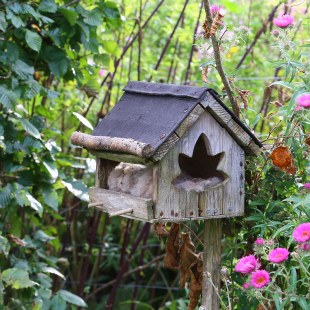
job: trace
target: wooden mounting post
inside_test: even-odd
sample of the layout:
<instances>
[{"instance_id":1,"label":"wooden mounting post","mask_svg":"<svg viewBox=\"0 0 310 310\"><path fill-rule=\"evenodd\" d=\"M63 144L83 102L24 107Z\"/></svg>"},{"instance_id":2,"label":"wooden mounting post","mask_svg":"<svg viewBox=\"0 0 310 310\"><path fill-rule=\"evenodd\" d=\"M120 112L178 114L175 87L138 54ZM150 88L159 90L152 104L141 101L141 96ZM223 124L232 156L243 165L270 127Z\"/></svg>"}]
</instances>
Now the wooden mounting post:
<instances>
[{"instance_id":1,"label":"wooden mounting post","mask_svg":"<svg viewBox=\"0 0 310 310\"><path fill-rule=\"evenodd\" d=\"M220 294L220 280L221 278L220 273L221 251L222 223L221 219L210 219L205 220L204 229L204 243L203 266L203 276L202 299L202 304L205 310L220 310L220 300L218 294Z\"/></svg>"}]
</instances>

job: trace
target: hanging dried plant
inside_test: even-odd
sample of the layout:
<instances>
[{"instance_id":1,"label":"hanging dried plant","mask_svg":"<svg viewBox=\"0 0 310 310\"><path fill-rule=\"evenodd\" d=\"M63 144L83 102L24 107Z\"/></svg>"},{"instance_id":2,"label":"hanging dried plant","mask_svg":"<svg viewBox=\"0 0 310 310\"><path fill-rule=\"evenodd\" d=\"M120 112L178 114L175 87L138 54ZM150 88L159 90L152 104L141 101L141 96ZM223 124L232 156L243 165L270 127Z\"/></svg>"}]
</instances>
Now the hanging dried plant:
<instances>
[{"instance_id":1,"label":"hanging dried plant","mask_svg":"<svg viewBox=\"0 0 310 310\"><path fill-rule=\"evenodd\" d=\"M221 10L220 10L214 19L211 26L211 35L214 35L218 29L222 24L222 20L224 16L221 12Z\"/></svg>"},{"instance_id":2,"label":"hanging dried plant","mask_svg":"<svg viewBox=\"0 0 310 310\"><path fill-rule=\"evenodd\" d=\"M210 28L206 19L205 21L202 26L202 27L204 30L203 35L205 39L206 37L206 39L210 38L211 34Z\"/></svg>"},{"instance_id":3,"label":"hanging dried plant","mask_svg":"<svg viewBox=\"0 0 310 310\"><path fill-rule=\"evenodd\" d=\"M179 243L180 233L180 225L176 223L173 223L170 230L166 243L166 254L164 260L164 267L172 269L179 269L180 265Z\"/></svg>"},{"instance_id":4,"label":"hanging dried plant","mask_svg":"<svg viewBox=\"0 0 310 310\"><path fill-rule=\"evenodd\" d=\"M274 165L278 167L285 172L293 175L296 173L296 169L294 163L293 157L288 147L280 146L275 149L272 152L269 157L271 158Z\"/></svg>"},{"instance_id":5,"label":"hanging dried plant","mask_svg":"<svg viewBox=\"0 0 310 310\"><path fill-rule=\"evenodd\" d=\"M250 91L248 90L242 90L237 88L237 91L244 105L244 109L247 110L248 106L248 98Z\"/></svg>"},{"instance_id":6,"label":"hanging dried plant","mask_svg":"<svg viewBox=\"0 0 310 310\"><path fill-rule=\"evenodd\" d=\"M182 236L183 243L180 249L180 263L181 261L180 268L180 288L184 288L186 282L189 282L190 278L190 270L189 272L190 267L197 259L196 249L194 244L192 242L189 233L183 233Z\"/></svg>"},{"instance_id":7,"label":"hanging dried plant","mask_svg":"<svg viewBox=\"0 0 310 310\"><path fill-rule=\"evenodd\" d=\"M205 83L210 84L212 83L208 80L208 66L205 67L202 67L201 69L202 75L202 79Z\"/></svg>"},{"instance_id":8,"label":"hanging dried plant","mask_svg":"<svg viewBox=\"0 0 310 310\"><path fill-rule=\"evenodd\" d=\"M190 301L188 306L188 310L194 310L198 304L200 297L202 293L203 268L203 254L202 252L197 255L197 258L195 262L191 265L189 270L190 274L190 284L189 289L190 287L190 292L189 297Z\"/></svg>"},{"instance_id":9,"label":"hanging dried plant","mask_svg":"<svg viewBox=\"0 0 310 310\"><path fill-rule=\"evenodd\" d=\"M165 237L169 235L169 233L166 227L166 224L162 222L156 222L153 226L153 232L161 239L163 237Z\"/></svg>"}]
</instances>

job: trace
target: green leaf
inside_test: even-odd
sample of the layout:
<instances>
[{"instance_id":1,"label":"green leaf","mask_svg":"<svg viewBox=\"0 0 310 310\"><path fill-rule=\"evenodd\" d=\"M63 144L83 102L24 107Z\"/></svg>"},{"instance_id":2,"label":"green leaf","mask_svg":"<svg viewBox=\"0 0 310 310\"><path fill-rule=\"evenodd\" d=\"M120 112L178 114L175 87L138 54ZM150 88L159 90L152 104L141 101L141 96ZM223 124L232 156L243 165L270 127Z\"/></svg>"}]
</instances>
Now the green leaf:
<instances>
[{"instance_id":1,"label":"green leaf","mask_svg":"<svg viewBox=\"0 0 310 310\"><path fill-rule=\"evenodd\" d=\"M38 230L35 234L34 238L43 242L47 242L55 239L55 237L47 235L46 233L41 230Z\"/></svg>"},{"instance_id":2,"label":"green leaf","mask_svg":"<svg viewBox=\"0 0 310 310\"><path fill-rule=\"evenodd\" d=\"M9 245L8 239L0 235L0 253L2 253L7 257L9 253L10 247L10 243Z\"/></svg>"},{"instance_id":3,"label":"green leaf","mask_svg":"<svg viewBox=\"0 0 310 310\"><path fill-rule=\"evenodd\" d=\"M51 273L56 275L60 277L65 280L66 279L65 276L56 269L52 267L44 267L43 266L42 271L46 273Z\"/></svg>"},{"instance_id":4,"label":"green leaf","mask_svg":"<svg viewBox=\"0 0 310 310\"><path fill-rule=\"evenodd\" d=\"M271 84L272 85L279 85L290 89L295 90L295 85L292 84L288 82L282 81L277 81Z\"/></svg>"},{"instance_id":5,"label":"green leaf","mask_svg":"<svg viewBox=\"0 0 310 310\"><path fill-rule=\"evenodd\" d=\"M87 305L84 301L83 299L76 295L68 291L64 290L59 290L59 295L67 302L75 305L81 307L87 307Z\"/></svg>"},{"instance_id":6,"label":"green leaf","mask_svg":"<svg viewBox=\"0 0 310 310\"><path fill-rule=\"evenodd\" d=\"M85 185L81 180L77 180L73 179L74 180L70 180L62 181L62 184L74 195L84 201L89 201L88 189Z\"/></svg>"},{"instance_id":7,"label":"green leaf","mask_svg":"<svg viewBox=\"0 0 310 310\"><path fill-rule=\"evenodd\" d=\"M12 69L22 80L27 80L32 79L34 72L34 68L26 63L18 59L14 65Z\"/></svg>"},{"instance_id":8,"label":"green leaf","mask_svg":"<svg viewBox=\"0 0 310 310\"><path fill-rule=\"evenodd\" d=\"M56 180L58 176L58 169L56 167L54 162L49 160L43 160L42 162L45 167L53 179L54 180Z\"/></svg>"},{"instance_id":9,"label":"green leaf","mask_svg":"<svg viewBox=\"0 0 310 310\"><path fill-rule=\"evenodd\" d=\"M17 101L17 96L13 92L2 86L0 86L0 103L7 108L12 108L13 104Z\"/></svg>"},{"instance_id":10,"label":"green leaf","mask_svg":"<svg viewBox=\"0 0 310 310\"><path fill-rule=\"evenodd\" d=\"M277 310L281 310L281 306L280 299L278 294L274 294L273 298L274 300L275 305Z\"/></svg>"},{"instance_id":11,"label":"green leaf","mask_svg":"<svg viewBox=\"0 0 310 310\"><path fill-rule=\"evenodd\" d=\"M27 29L26 31L25 38L27 45L32 49L37 52L39 52L41 48L42 43L42 39L39 34L33 31L31 31Z\"/></svg>"},{"instance_id":12,"label":"green leaf","mask_svg":"<svg viewBox=\"0 0 310 310\"><path fill-rule=\"evenodd\" d=\"M22 126L25 130L29 134L35 138L37 139L41 139L40 133L37 128L33 125L26 119L22 118L18 118Z\"/></svg>"},{"instance_id":13,"label":"green leaf","mask_svg":"<svg viewBox=\"0 0 310 310\"><path fill-rule=\"evenodd\" d=\"M64 16L71 26L75 25L78 15L76 12L69 9L64 8L60 8L58 11L62 13L63 17Z\"/></svg>"},{"instance_id":14,"label":"green leaf","mask_svg":"<svg viewBox=\"0 0 310 310\"><path fill-rule=\"evenodd\" d=\"M51 310L66 310L67 308L65 300L58 294L54 296L51 301Z\"/></svg>"},{"instance_id":15,"label":"green leaf","mask_svg":"<svg viewBox=\"0 0 310 310\"><path fill-rule=\"evenodd\" d=\"M93 26L98 26L102 25L103 22L102 15L99 11L95 9L95 10L90 11L86 11L84 15L85 16L84 21L87 24Z\"/></svg>"},{"instance_id":16,"label":"green leaf","mask_svg":"<svg viewBox=\"0 0 310 310\"><path fill-rule=\"evenodd\" d=\"M310 303L308 303L304 297L300 297L298 300L298 304L300 305L303 310L309 310L310 304Z\"/></svg>"},{"instance_id":17,"label":"green leaf","mask_svg":"<svg viewBox=\"0 0 310 310\"><path fill-rule=\"evenodd\" d=\"M7 21L6 20L4 12L0 12L0 30L4 32L5 32L8 25Z\"/></svg>"},{"instance_id":18,"label":"green leaf","mask_svg":"<svg viewBox=\"0 0 310 310\"><path fill-rule=\"evenodd\" d=\"M55 0L43 0L42 2L41 0L38 8L38 10L42 12L55 13L57 10L57 6L54 1Z\"/></svg>"},{"instance_id":19,"label":"green leaf","mask_svg":"<svg viewBox=\"0 0 310 310\"><path fill-rule=\"evenodd\" d=\"M31 194L27 193L26 196L30 204L30 207L36 211L39 215L41 217L43 212L43 208L40 202L35 199Z\"/></svg>"},{"instance_id":20,"label":"green leaf","mask_svg":"<svg viewBox=\"0 0 310 310\"><path fill-rule=\"evenodd\" d=\"M107 41L104 41L103 43L103 47L107 53L108 52L110 54L117 56L119 56L120 51L119 50L117 43L114 41L110 41L111 40Z\"/></svg>"},{"instance_id":21,"label":"green leaf","mask_svg":"<svg viewBox=\"0 0 310 310\"><path fill-rule=\"evenodd\" d=\"M48 64L50 71L59 78L66 74L69 68L70 62L67 57L65 51L53 46L49 46L44 49L43 54L44 57Z\"/></svg>"},{"instance_id":22,"label":"green leaf","mask_svg":"<svg viewBox=\"0 0 310 310\"><path fill-rule=\"evenodd\" d=\"M108 66L109 68L110 63L110 59L111 59L110 55L105 53L106 54L99 54L94 56L94 60L97 65L98 63L102 65L107 68Z\"/></svg>"},{"instance_id":23,"label":"green leaf","mask_svg":"<svg viewBox=\"0 0 310 310\"><path fill-rule=\"evenodd\" d=\"M6 207L9 203L11 199L12 194L11 191L10 187L8 185L0 189L0 208L2 208Z\"/></svg>"},{"instance_id":24,"label":"green leaf","mask_svg":"<svg viewBox=\"0 0 310 310\"><path fill-rule=\"evenodd\" d=\"M25 25L24 21L18 16L17 16L13 14L12 13L11 20L11 21L15 28L17 28L24 27Z\"/></svg>"},{"instance_id":25,"label":"green leaf","mask_svg":"<svg viewBox=\"0 0 310 310\"><path fill-rule=\"evenodd\" d=\"M51 187L47 187L49 188L44 188L42 192L43 192L43 198L45 203L54 210L57 211L58 211L58 195L56 191Z\"/></svg>"},{"instance_id":26,"label":"green leaf","mask_svg":"<svg viewBox=\"0 0 310 310\"><path fill-rule=\"evenodd\" d=\"M35 282L30 280L28 272L22 269L14 268L10 268L5 270L2 272L2 279L8 286L12 286L12 288L16 289L20 289L34 286L35 285L39 285L39 284Z\"/></svg>"},{"instance_id":27,"label":"green leaf","mask_svg":"<svg viewBox=\"0 0 310 310\"><path fill-rule=\"evenodd\" d=\"M73 116L74 115L79 119L81 123L87 127L92 130L94 129L90 122L83 116L80 114L76 112L73 112Z\"/></svg>"}]
</instances>

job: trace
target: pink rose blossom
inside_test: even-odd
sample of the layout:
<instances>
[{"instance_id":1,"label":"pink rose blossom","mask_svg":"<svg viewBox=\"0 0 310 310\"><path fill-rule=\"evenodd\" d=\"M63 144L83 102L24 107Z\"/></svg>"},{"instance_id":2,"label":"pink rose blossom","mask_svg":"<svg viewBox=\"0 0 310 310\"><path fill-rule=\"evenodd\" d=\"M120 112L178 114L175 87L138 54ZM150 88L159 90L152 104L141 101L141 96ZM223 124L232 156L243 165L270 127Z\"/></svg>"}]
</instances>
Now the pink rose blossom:
<instances>
[{"instance_id":1,"label":"pink rose blossom","mask_svg":"<svg viewBox=\"0 0 310 310\"><path fill-rule=\"evenodd\" d=\"M296 242L301 243L306 242L310 240L310 222L309 222L298 225L294 230L293 233L293 237Z\"/></svg>"},{"instance_id":2,"label":"pink rose blossom","mask_svg":"<svg viewBox=\"0 0 310 310\"><path fill-rule=\"evenodd\" d=\"M300 249L304 251L309 251L310 249L310 243L303 243L305 244L301 244L297 247Z\"/></svg>"},{"instance_id":3,"label":"pink rose blossom","mask_svg":"<svg viewBox=\"0 0 310 310\"><path fill-rule=\"evenodd\" d=\"M290 253L286 248L277 248L269 252L268 259L269 261L275 263L280 263L288 259L288 257Z\"/></svg>"},{"instance_id":4,"label":"pink rose blossom","mask_svg":"<svg viewBox=\"0 0 310 310\"><path fill-rule=\"evenodd\" d=\"M308 93L306 94L304 94L300 96L296 99L297 104L297 108L296 106L295 110L299 110L303 108L306 109L310 108L310 94Z\"/></svg>"},{"instance_id":5,"label":"pink rose blossom","mask_svg":"<svg viewBox=\"0 0 310 310\"><path fill-rule=\"evenodd\" d=\"M253 271L257 268L259 267L259 263L257 259L256 259L254 255L249 255L240 259L237 263L235 267L235 270L238 272L245 274L251 273Z\"/></svg>"},{"instance_id":6,"label":"pink rose blossom","mask_svg":"<svg viewBox=\"0 0 310 310\"><path fill-rule=\"evenodd\" d=\"M310 189L310 183L305 183L304 186L305 189Z\"/></svg>"},{"instance_id":7,"label":"pink rose blossom","mask_svg":"<svg viewBox=\"0 0 310 310\"><path fill-rule=\"evenodd\" d=\"M255 240L256 245L263 245L264 243L264 239L262 238L257 238L256 242Z\"/></svg>"},{"instance_id":8,"label":"pink rose blossom","mask_svg":"<svg viewBox=\"0 0 310 310\"><path fill-rule=\"evenodd\" d=\"M250 285L249 283L245 282L243 285L244 290L245 289L248 289Z\"/></svg>"},{"instance_id":9,"label":"pink rose blossom","mask_svg":"<svg viewBox=\"0 0 310 310\"><path fill-rule=\"evenodd\" d=\"M269 273L265 270L258 270L254 272L253 272L251 276L250 282L253 287L258 289L263 287L269 284L270 282L270 278Z\"/></svg>"},{"instance_id":10,"label":"pink rose blossom","mask_svg":"<svg viewBox=\"0 0 310 310\"><path fill-rule=\"evenodd\" d=\"M275 18L273 22L277 27L282 28L286 28L294 23L294 18L290 15L281 15L277 18Z\"/></svg>"}]
</instances>

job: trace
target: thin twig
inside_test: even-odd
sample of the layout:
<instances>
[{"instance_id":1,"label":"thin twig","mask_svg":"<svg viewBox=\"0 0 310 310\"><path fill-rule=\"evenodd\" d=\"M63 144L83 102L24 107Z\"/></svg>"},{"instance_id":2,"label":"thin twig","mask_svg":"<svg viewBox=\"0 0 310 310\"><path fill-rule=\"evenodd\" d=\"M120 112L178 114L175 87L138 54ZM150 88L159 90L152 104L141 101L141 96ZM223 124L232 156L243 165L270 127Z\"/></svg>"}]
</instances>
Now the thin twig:
<instances>
[{"instance_id":1,"label":"thin twig","mask_svg":"<svg viewBox=\"0 0 310 310\"><path fill-rule=\"evenodd\" d=\"M196 40L196 36L199 25L199 23L203 8L203 1L201 1L201 3L199 13L196 24L194 31L193 38L192 47L190 53L190 54L186 71L185 78L185 84L188 84L190 75L190 69L192 62L193 55L195 47L194 45Z\"/></svg>"},{"instance_id":2,"label":"thin twig","mask_svg":"<svg viewBox=\"0 0 310 310\"><path fill-rule=\"evenodd\" d=\"M233 111L238 118L239 116L239 107L231 89L230 85L225 73L222 65L220 52L218 42L216 36L216 34L211 34L211 38L214 54L216 65L217 70L221 78L223 84L231 105ZM204 6L206 14L206 19L210 29L211 29L212 21L213 21L210 10L210 5L209 0L204 0Z\"/></svg>"}]
</instances>

